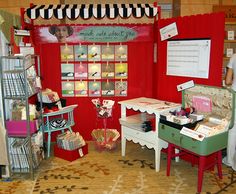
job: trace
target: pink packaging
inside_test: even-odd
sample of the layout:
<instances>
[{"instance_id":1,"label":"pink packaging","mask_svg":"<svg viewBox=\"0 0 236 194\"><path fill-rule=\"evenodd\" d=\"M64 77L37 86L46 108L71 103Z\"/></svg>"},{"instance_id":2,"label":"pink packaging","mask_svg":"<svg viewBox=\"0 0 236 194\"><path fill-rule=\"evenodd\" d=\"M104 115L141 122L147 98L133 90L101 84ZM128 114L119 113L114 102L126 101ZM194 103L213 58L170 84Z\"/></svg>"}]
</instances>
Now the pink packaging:
<instances>
[{"instance_id":1,"label":"pink packaging","mask_svg":"<svg viewBox=\"0 0 236 194\"><path fill-rule=\"evenodd\" d=\"M25 120L17 121L14 120L10 121L6 121L6 127L8 135L8 136L12 136L12 137L16 136L19 137L23 137L27 136L27 121ZM38 129L37 124L37 120L32 120L34 121L30 121L30 128L31 134L36 133Z\"/></svg>"}]
</instances>

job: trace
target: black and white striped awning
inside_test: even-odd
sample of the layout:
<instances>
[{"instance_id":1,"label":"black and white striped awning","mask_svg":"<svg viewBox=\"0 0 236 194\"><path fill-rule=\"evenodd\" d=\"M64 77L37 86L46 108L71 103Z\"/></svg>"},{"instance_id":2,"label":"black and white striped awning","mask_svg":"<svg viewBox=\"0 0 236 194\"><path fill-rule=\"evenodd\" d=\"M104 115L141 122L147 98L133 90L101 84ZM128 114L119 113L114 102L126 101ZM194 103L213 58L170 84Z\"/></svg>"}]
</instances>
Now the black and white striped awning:
<instances>
[{"instance_id":1,"label":"black and white striped awning","mask_svg":"<svg viewBox=\"0 0 236 194\"><path fill-rule=\"evenodd\" d=\"M62 19L66 17L70 19L75 19L79 17L83 19L90 19L92 16L98 19L105 17L109 17L107 18L113 19L119 16L122 18L127 18L131 16L131 15L137 18L140 18L144 16L151 17L155 17L158 13L158 7L148 4L79 4L81 5L75 4L63 4L61 5L35 5L30 8L26 9L27 16L31 19L37 19L39 16L45 19L49 19L53 16L58 19Z\"/></svg>"}]
</instances>

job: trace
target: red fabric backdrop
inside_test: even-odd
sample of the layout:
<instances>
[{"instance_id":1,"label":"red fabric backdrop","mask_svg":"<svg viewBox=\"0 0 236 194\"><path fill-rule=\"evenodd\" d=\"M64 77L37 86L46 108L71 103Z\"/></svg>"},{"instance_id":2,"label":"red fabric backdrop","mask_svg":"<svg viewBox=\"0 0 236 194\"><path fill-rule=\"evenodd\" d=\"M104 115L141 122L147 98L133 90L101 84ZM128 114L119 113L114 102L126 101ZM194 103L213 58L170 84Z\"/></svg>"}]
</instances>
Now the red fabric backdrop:
<instances>
[{"instance_id":1,"label":"red fabric backdrop","mask_svg":"<svg viewBox=\"0 0 236 194\"><path fill-rule=\"evenodd\" d=\"M115 101L115 108L113 112L113 118L108 120L108 128L112 128L120 130L119 117L120 119L120 106L117 102L119 101L142 96L151 97L153 96L153 75L152 77L153 69L153 42L141 42L137 43L127 43L128 47L128 97L102 97L99 99L110 99ZM55 43L53 44L42 44L37 47L38 51L41 56L41 64L42 80L43 88L49 88L57 92L61 98L61 75L60 52L60 44ZM91 140L91 131L95 128L100 128L103 126L101 121L96 119L96 113L93 105L91 101L92 97L66 97L67 105L78 104L78 107L75 111L75 122L76 124L73 128L74 131L79 131L85 140Z\"/></svg>"},{"instance_id":2,"label":"red fabric backdrop","mask_svg":"<svg viewBox=\"0 0 236 194\"><path fill-rule=\"evenodd\" d=\"M217 86L221 85L222 66L224 31L224 13L212 13L214 14L209 14L160 20L154 30L155 33L152 39L157 38L158 42L158 47L157 51L158 57L158 63L153 63L153 53L154 41L146 42L139 42L127 43L128 47L128 97L107 97L105 98L115 100L115 108L113 112L113 118L108 121L108 128L114 128L120 130L119 120L120 116L120 106L117 102L119 101L142 96L147 97L155 97L159 99L167 100L177 102L181 102L181 93L176 91L176 85L193 79L195 83ZM166 73L166 51L167 41L160 41L158 29L163 27L173 22L176 22L179 34L172 39L178 39L211 38L210 71L209 79L202 79L185 77L167 76ZM36 45L36 51L40 54L41 58L42 83L44 88L49 88L58 92L61 98L61 77L60 54L60 43L51 43L47 44ZM85 140L91 140L91 131L95 128L102 128L102 122L97 120L94 106L91 101L92 97L66 97L67 105L74 104L78 104L78 108L75 111L75 121L76 125L73 128L74 131L79 131Z\"/></svg>"},{"instance_id":3,"label":"red fabric backdrop","mask_svg":"<svg viewBox=\"0 0 236 194\"><path fill-rule=\"evenodd\" d=\"M210 38L211 42L210 60L209 75L209 79L204 79L187 77L171 76L166 75L167 53L167 41L160 41L160 37L158 37L158 64L157 64L155 80L157 82L156 87L154 91L157 98L177 102L181 102L181 92L177 92L176 86L187 81L194 80L194 83L201 84L216 86L221 86L222 82L222 69L224 38L225 33L224 30L224 24L225 20L224 13L214 13L210 14L190 16L159 20L157 32L161 28L174 22L176 22L177 27L178 31L178 35L171 39L187 39L206 38Z\"/></svg>"}]
</instances>

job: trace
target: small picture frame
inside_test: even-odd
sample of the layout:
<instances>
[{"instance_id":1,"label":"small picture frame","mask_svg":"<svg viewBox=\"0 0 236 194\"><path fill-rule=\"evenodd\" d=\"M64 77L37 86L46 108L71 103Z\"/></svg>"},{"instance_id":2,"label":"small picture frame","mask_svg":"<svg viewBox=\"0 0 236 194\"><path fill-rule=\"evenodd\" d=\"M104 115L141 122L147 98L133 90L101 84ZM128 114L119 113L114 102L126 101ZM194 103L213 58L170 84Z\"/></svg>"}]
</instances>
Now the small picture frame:
<instances>
[{"instance_id":1,"label":"small picture frame","mask_svg":"<svg viewBox=\"0 0 236 194\"><path fill-rule=\"evenodd\" d=\"M226 57L231 57L233 54L233 48L227 48L226 51Z\"/></svg>"},{"instance_id":2,"label":"small picture frame","mask_svg":"<svg viewBox=\"0 0 236 194\"><path fill-rule=\"evenodd\" d=\"M228 36L228 40L234 40L235 33L233 32L235 31L228 31L227 38Z\"/></svg>"}]
</instances>

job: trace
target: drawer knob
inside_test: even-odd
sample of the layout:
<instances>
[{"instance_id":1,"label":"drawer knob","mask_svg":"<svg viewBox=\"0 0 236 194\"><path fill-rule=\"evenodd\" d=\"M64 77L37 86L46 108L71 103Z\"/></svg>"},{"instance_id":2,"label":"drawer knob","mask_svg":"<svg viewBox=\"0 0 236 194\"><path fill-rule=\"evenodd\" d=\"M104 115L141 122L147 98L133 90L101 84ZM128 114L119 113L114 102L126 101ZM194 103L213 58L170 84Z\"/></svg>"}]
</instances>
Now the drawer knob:
<instances>
[{"instance_id":1,"label":"drawer knob","mask_svg":"<svg viewBox=\"0 0 236 194\"><path fill-rule=\"evenodd\" d=\"M165 125L161 125L161 129L165 129Z\"/></svg>"},{"instance_id":2,"label":"drawer knob","mask_svg":"<svg viewBox=\"0 0 236 194\"><path fill-rule=\"evenodd\" d=\"M176 135L173 133L171 133L171 136L174 137Z\"/></svg>"}]
</instances>

